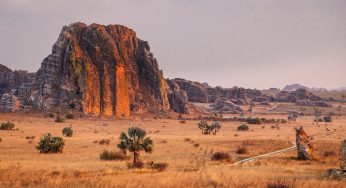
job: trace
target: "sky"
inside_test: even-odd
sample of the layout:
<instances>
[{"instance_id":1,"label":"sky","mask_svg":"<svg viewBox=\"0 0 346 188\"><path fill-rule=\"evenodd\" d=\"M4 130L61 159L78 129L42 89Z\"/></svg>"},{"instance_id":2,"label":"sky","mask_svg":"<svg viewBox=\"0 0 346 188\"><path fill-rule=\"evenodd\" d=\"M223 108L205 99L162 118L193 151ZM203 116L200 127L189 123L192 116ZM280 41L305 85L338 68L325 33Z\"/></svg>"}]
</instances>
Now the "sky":
<instances>
[{"instance_id":1,"label":"sky","mask_svg":"<svg viewBox=\"0 0 346 188\"><path fill-rule=\"evenodd\" d=\"M282 88L287 84L298 83L311 87L337 88L346 85L346 0L206 0L53 0L0 0L0 63L12 69L19 69L37 72L43 59L48 56L63 26L75 22L124 25L135 30L138 37L149 42L152 51L157 60L166 78L181 78L208 83L213 86L231 87L236 86L261 89L273 87Z\"/></svg>"}]
</instances>

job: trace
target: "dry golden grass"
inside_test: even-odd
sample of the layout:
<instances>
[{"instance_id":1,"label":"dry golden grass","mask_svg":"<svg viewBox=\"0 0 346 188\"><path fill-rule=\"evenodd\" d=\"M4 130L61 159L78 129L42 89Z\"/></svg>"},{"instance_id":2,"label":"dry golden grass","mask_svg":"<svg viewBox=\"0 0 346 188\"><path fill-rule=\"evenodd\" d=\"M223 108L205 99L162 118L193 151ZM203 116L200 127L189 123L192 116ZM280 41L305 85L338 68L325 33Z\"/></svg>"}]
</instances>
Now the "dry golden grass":
<instances>
[{"instance_id":1,"label":"dry golden grass","mask_svg":"<svg viewBox=\"0 0 346 188\"><path fill-rule=\"evenodd\" d=\"M0 122L9 121L13 122L19 130L11 131L0 131L1 142L0 143L0 187L143 187L266 187L270 183L283 182L294 187L345 187L346 181L328 180L325 173L327 169L338 167L340 141L346 137L346 117L340 117L332 123L312 124L312 117L301 117L294 123L280 124L280 129L272 129L270 124L266 125L249 125L251 130L243 132L235 131L240 122L224 122L220 132L216 135L201 135L200 131L197 126L197 121L188 121L184 124L179 123L179 120L167 119L155 119L148 117L133 117L128 119L86 118L78 118L61 123L55 123L53 118L45 118L40 114L0 114ZM132 126L136 126L146 129L148 134L154 140L154 150L152 154L141 154L144 162L168 163L169 167L165 171L161 172L150 169L127 169L127 163L131 161L100 161L99 154L104 150L116 150L119 134ZM232 162L249 157L285 148L291 146L295 139L294 127L304 126L308 134L312 135L326 132L327 126L333 133L334 129L339 132L328 137L316 136L314 140L316 147L316 161L308 162L295 160L295 151L266 158L262 160L238 166L232 166ZM66 144L63 154L40 154L35 150L35 146L42 135L48 132L62 137L61 129L72 124L74 132L73 137L68 138L64 137ZM211 161L212 154L219 151L231 153L231 161ZM239 155L235 152L239 146L246 146L247 153ZM102 145L93 142L109 138L110 145ZM285 118L285 116L275 115L266 115L265 117ZM335 155L331 154L325 157L325 151L335 151Z\"/></svg>"}]
</instances>

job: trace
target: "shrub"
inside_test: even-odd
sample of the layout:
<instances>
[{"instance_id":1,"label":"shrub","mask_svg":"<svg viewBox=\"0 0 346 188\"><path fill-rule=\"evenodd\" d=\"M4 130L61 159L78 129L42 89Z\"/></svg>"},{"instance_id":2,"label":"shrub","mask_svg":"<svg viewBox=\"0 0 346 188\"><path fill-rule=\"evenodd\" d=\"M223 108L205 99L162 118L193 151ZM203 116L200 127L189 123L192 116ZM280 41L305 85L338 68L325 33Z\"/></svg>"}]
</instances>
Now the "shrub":
<instances>
[{"instance_id":1,"label":"shrub","mask_svg":"<svg viewBox=\"0 0 346 188\"><path fill-rule=\"evenodd\" d=\"M1 123L0 128L0 130L14 130L12 129L16 126L14 124L10 122L5 122L7 123Z\"/></svg>"},{"instance_id":2,"label":"shrub","mask_svg":"<svg viewBox=\"0 0 346 188\"><path fill-rule=\"evenodd\" d=\"M133 163L129 163L127 164L128 168L138 168L139 169L144 167L144 163L141 161L137 161Z\"/></svg>"},{"instance_id":3,"label":"shrub","mask_svg":"<svg viewBox=\"0 0 346 188\"><path fill-rule=\"evenodd\" d=\"M261 124L261 122L259 118L250 118L250 117L246 119L246 122L249 124Z\"/></svg>"},{"instance_id":4,"label":"shrub","mask_svg":"<svg viewBox=\"0 0 346 188\"><path fill-rule=\"evenodd\" d=\"M201 145L198 143L193 144L194 147L199 147Z\"/></svg>"},{"instance_id":5,"label":"shrub","mask_svg":"<svg viewBox=\"0 0 346 188\"><path fill-rule=\"evenodd\" d=\"M48 133L42 137L41 138L37 146L36 147L37 150L41 152L39 153L62 153L63 149L65 144L63 139L60 137L52 137L50 133Z\"/></svg>"},{"instance_id":6,"label":"shrub","mask_svg":"<svg viewBox=\"0 0 346 188\"><path fill-rule=\"evenodd\" d=\"M285 123L287 123L287 120L285 119L281 119L281 121L280 122L284 124Z\"/></svg>"},{"instance_id":7,"label":"shrub","mask_svg":"<svg viewBox=\"0 0 346 188\"><path fill-rule=\"evenodd\" d=\"M66 116L66 119L74 119L74 114L70 113L69 112Z\"/></svg>"},{"instance_id":8,"label":"shrub","mask_svg":"<svg viewBox=\"0 0 346 188\"><path fill-rule=\"evenodd\" d=\"M213 154L211 158L211 159L215 161L230 160L231 158L231 157L228 153L224 152L217 152Z\"/></svg>"},{"instance_id":9,"label":"shrub","mask_svg":"<svg viewBox=\"0 0 346 188\"><path fill-rule=\"evenodd\" d=\"M63 123L64 121L64 119L59 116L57 116L55 120L55 122L59 123Z\"/></svg>"},{"instance_id":10,"label":"shrub","mask_svg":"<svg viewBox=\"0 0 346 188\"><path fill-rule=\"evenodd\" d=\"M332 122L332 116L325 116L324 118L323 116L323 121L326 122Z\"/></svg>"},{"instance_id":11,"label":"shrub","mask_svg":"<svg viewBox=\"0 0 346 188\"><path fill-rule=\"evenodd\" d=\"M289 183L282 180L278 180L278 181L273 183L269 183L267 184L267 188L289 188L293 187L292 183Z\"/></svg>"},{"instance_id":12,"label":"shrub","mask_svg":"<svg viewBox=\"0 0 346 188\"><path fill-rule=\"evenodd\" d=\"M186 122L186 120L180 120L179 123L181 124L185 124Z\"/></svg>"},{"instance_id":13,"label":"shrub","mask_svg":"<svg viewBox=\"0 0 346 188\"><path fill-rule=\"evenodd\" d=\"M238 126L237 130L240 131L248 131L249 129L248 125L244 124L243 124L239 126Z\"/></svg>"},{"instance_id":14,"label":"shrub","mask_svg":"<svg viewBox=\"0 0 346 188\"><path fill-rule=\"evenodd\" d=\"M109 151L105 150L101 153L100 154L100 159L103 160L107 161L110 160L124 160L128 159L128 157L122 153L121 152Z\"/></svg>"},{"instance_id":15,"label":"shrub","mask_svg":"<svg viewBox=\"0 0 346 188\"><path fill-rule=\"evenodd\" d=\"M323 156L326 157L335 156L336 154L336 152L331 150L329 151L325 151L323 152Z\"/></svg>"},{"instance_id":16,"label":"shrub","mask_svg":"<svg viewBox=\"0 0 346 188\"><path fill-rule=\"evenodd\" d=\"M66 127L64 128L63 128L62 132L63 136L70 137L74 136L73 135L73 131L72 127Z\"/></svg>"},{"instance_id":17,"label":"shrub","mask_svg":"<svg viewBox=\"0 0 346 188\"><path fill-rule=\"evenodd\" d=\"M237 154L246 154L248 152L245 146L239 146L236 151Z\"/></svg>"},{"instance_id":18,"label":"shrub","mask_svg":"<svg viewBox=\"0 0 346 188\"><path fill-rule=\"evenodd\" d=\"M151 169L158 170L160 172L164 171L168 166L168 163L155 163L151 165Z\"/></svg>"},{"instance_id":19,"label":"shrub","mask_svg":"<svg viewBox=\"0 0 346 188\"><path fill-rule=\"evenodd\" d=\"M0 136L0 142L2 142L2 138Z\"/></svg>"},{"instance_id":20,"label":"shrub","mask_svg":"<svg viewBox=\"0 0 346 188\"><path fill-rule=\"evenodd\" d=\"M108 139L103 139L98 142L100 145L109 145L110 144L110 140Z\"/></svg>"}]
</instances>

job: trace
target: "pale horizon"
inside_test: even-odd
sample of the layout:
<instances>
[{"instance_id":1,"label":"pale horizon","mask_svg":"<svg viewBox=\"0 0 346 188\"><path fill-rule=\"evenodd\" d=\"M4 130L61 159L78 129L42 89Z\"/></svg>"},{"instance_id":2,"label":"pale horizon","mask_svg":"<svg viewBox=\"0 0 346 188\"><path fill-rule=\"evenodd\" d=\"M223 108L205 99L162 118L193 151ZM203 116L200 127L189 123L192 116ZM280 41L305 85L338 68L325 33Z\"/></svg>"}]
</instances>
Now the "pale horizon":
<instances>
[{"instance_id":1,"label":"pale horizon","mask_svg":"<svg viewBox=\"0 0 346 188\"><path fill-rule=\"evenodd\" d=\"M262 1L221 1L200 0L191 2L181 1L164 1L150 0L145 2L136 0L122 1L108 1L76 0L72 1L14 0L5 0L0 2L0 63L14 70L27 70L31 72L37 71L43 59L50 54L52 46L57 39L62 27L71 23L77 22L105 24L121 24L135 30L140 39L148 41L155 57L166 78L182 78L193 81L206 82L213 86L231 87L236 86L248 88L267 89L273 87L282 89L286 85L297 83L310 87L323 87L329 89L334 89L346 86L346 26L345 1L279 1L272 0Z\"/></svg>"}]
</instances>

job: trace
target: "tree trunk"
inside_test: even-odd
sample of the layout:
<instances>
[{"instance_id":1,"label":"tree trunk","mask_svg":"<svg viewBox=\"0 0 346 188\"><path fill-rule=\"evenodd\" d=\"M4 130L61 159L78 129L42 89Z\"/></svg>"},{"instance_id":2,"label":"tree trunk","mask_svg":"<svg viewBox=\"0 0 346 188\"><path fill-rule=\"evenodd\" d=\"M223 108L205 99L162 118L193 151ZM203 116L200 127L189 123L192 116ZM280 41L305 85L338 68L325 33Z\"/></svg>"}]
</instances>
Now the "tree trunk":
<instances>
[{"instance_id":1,"label":"tree trunk","mask_svg":"<svg viewBox=\"0 0 346 188\"><path fill-rule=\"evenodd\" d=\"M296 129L296 136L297 154L297 158L300 160L312 160L313 158L313 149L314 151L313 145L311 142L312 138L308 136L306 132L303 129L303 127L298 128L300 129Z\"/></svg>"}]
</instances>

